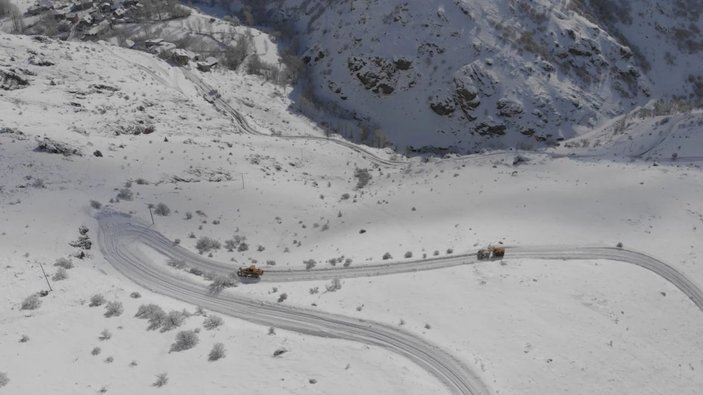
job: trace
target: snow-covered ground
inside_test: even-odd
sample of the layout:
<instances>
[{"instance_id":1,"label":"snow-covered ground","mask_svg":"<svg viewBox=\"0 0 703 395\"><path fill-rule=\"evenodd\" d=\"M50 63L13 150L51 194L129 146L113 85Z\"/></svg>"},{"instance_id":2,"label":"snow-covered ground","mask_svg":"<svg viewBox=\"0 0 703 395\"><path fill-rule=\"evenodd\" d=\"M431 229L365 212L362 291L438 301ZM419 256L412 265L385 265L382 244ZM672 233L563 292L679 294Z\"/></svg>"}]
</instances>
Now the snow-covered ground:
<instances>
[{"instance_id":1,"label":"snow-covered ground","mask_svg":"<svg viewBox=\"0 0 703 395\"><path fill-rule=\"evenodd\" d=\"M664 260L699 284L703 284L699 250L703 245L703 176L697 163L683 158L700 156L696 146L699 114L672 115L670 120L637 121L635 126L617 128L636 148L611 153L622 144L605 129L593 131L590 146L600 137L603 150L569 158L569 152L521 153L503 152L424 162L416 158L394 167L379 166L362 154L323 140L299 140L240 134L228 115L217 112L182 72L151 55L99 43L74 43L0 34L0 60L0 71L12 69L29 84L18 90L0 90L0 129L0 158L0 301L0 369L10 380L0 393L94 393L104 387L110 393L149 393L156 374L168 371L167 393L240 391L260 394L359 393L428 393L445 391L437 380L404 358L367 345L275 331L231 317L215 332L202 329L202 317L190 316L182 328L163 333L146 330L147 322L133 317L140 304L156 303L167 310L196 309L137 287L112 269L95 243L85 259L72 258L75 265L36 311L20 310L21 300L46 286L38 262L53 276L55 260L78 252L67 244L78 238L78 227L85 224L94 243L97 229L91 199L151 222L147 204L164 202L171 210L168 216L155 216L155 229L194 252L197 238L207 235L223 243L235 235L246 236L246 251L213 250L213 258L233 266L274 261L277 267L305 268L303 261L314 259L318 267L329 267L328 258L352 258L352 266L379 261L386 252L400 262L408 251L415 257L466 253L498 240L508 245L614 245L619 242ZM325 293L326 282L242 285L227 292L273 302L286 292L287 304L397 325L445 349L478 373L494 393L696 394L703 383L703 362L693 350L700 350L703 313L675 287L642 268L609 261L548 261L511 259L427 272L342 280L342 289ZM208 75L191 71L221 91L223 98L258 128L288 135L322 135L314 124L291 111L284 92L255 78L222 71ZM653 158L668 159L678 150L681 160L649 161L585 156L608 153L632 156L651 144L649 134L679 124ZM201 327L200 342L193 350L168 353L177 331ZM88 307L88 299L97 292L124 303L123 315L105 319L103 307ZM65 156L35 150L44 137L76 147L83 156ZM215 342L224 342L228 355L221 361L207 362L207 354ZM370 183L358 189L354 169L369 169ZM132 200L115 198L124 187L132 192ZM680 139L694 142L677 150L671 142ZM104 328L113 333L110 341L97 339ZM271 354L282 346L289 352L275 359ZM98 356L90 355L96 345L103 350Z\"/></svg>"}]
</instances>

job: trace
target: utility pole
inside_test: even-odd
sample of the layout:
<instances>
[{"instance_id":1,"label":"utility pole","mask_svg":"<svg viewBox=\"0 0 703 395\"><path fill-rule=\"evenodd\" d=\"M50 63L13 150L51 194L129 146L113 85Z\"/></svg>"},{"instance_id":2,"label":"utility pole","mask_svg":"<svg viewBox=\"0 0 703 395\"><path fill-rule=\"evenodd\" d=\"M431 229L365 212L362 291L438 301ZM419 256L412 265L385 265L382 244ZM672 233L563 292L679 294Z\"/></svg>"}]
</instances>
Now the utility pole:
<instances>
[{"instance_id":1,"label":"utility pole","mask_svg":"<svg viewBox=\"0 0 703 395\"><path fill-rule=\"evenodd\" d=\"M150 203L148 206L149 209L152 222L153 226L155 224L152 210L152 206Z\"/></svg>"},{"instance_id":2,"label":"utility pole","mask_svg":"<svg viewBox=\"0 0 703 395\"><path fill-rule=\"evenodd\" d=\"M40 267L44 276L50 291L54 291L53 290L51 286L47 276L44 270L43 266L41 262L39 262Z\"/></svg>"}]
</instances>

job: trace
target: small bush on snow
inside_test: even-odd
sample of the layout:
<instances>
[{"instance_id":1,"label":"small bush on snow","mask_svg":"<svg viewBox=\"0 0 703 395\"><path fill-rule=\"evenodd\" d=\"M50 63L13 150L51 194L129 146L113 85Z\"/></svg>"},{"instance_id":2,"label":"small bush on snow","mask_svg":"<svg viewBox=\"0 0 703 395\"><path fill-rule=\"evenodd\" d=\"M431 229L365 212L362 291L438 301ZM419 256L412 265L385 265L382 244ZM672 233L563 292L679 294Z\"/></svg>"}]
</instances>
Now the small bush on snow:
<instances>
[{"instance_id":1,"label":"small bush on snow","mask_svg":"<svg viewBox=\"0 0 703 395\"><path fill-rule=\"evenodd\" d=\"M105 317L114 317L119 316L123 313L124 309L122 303L118 301L112 301L107 303L106 308Z\"/></svg>"},{"instance_id":2,"label":"small bush on snow","mask_svg":"<svg viewBox=\"0 0 703 395\"><path fill-rule=\"evenodd\" d=\"M217 294L223 290L228 287L233 287L237 285L237 281L235 277L231 276L223 275L215 275L212 280L212 282L209 286L210 293Z\"/></svg>"},{"instance_id":3,"label":"small bush on snow","mask_svg":"<svg viewBox=\"0 0 703 395\"><path fill-rule=\"evenodd\" d=\"M187 317L186 313L173 310L167 314L163 320L162 325L161 332L165 332L170 330L181 326Z\"/></svg>"},{"instance_id":4,"label":"small bush on snow","mask_svg":"<svg viewBox=\"0 0 703 395\"><path fill-rule=\"evenodd\" d=\"M62 258L58 258L54 264L54 266L61 267L65 269L70 269L74 267L74 265L72 261L66 258L60 257Z\"/></svg>"},{"instance_id":5,"label":"small bush on snow","mask_svg":"<svg viewBox=\"0 0 703 395\"><path fill-rule=\"evenodd\" d=\"M91 200L90 202L90 206L95 209L99 209L103 206L102 205L100 202L95 200Z\"/></svg>"},{"instance_id":6,"label":"small bush on snow","mask_svg":"<svg viewBox=\"0 0 703 395\"><path fill-rule=\"evenodd\" d=\"M155 208L153 213L162 216L167 216L169 215L171 210L170 209L166 204L162 203L158 203Z\"/></svg>"},{"instance_id":7,"label":"small bush on snow","mask_svg":"<svg viewBox=\"0 0 703 395\"><path fill-rule=\"evenodd\" d=\"M177 334L175 343L172 344L170 351L175 352L181 351L193 348L199 341L198 335L192 330L185 330L187 331L182 331Z\"/></svg>"},{"instance_id":8,"label":"small bush on snow","mask_svg":"<svg viewBox=\"0 0 703 395\"><path fill-rule=\"evenodd\" d=\"M2 372L0 372L0 389L9 383L9 378L8 378L6 373Z\"/></svg>"},{"instance_id":9,"label":"small bush on snow","mask_svg":"<svg viewBox=\"0 0 703 395\"><path fill-rule=\"evenodd\" d=\"M218 316L214 315L209 315L211 316L206 317L203 323L203 327L207 330L212 330L222 325L223 325L224 322L222 318Z\"/></svg>"},{"instance_id":10,"label":"small bush on snow","mask_svg":"<svg viewBox=\"0 0 703 395\"><path fill-rule=\"evenodd\" d=\"M407 251L404 256L406 258L412 258L413 254L411 251Z\"/></svg>"},{"instance_id":11,"label":"small bush on snow","mask_svg":"<svg viewBox=\"0 0 703 395\"><path fill-rule=\"evenodd\" d=\"M67 270L62 267L60 267L55 273L52 277L52 280L55 281L59 281L67 279L68 277Z\"/></svg>"},{"instance_id":12,"label":"small bush on snow","mask_svg":"<svg viewBox=\"0 0 703 395\"><path fill-rule=\"evenodd\" d=\"M140 305L136 314L135 313L135 317L145 319L149 319L153 316L158 313L164 313L163 309L159 306L155 304L148 304L146 305Z\"/></svg>"},{"instance_id":13,"label":"small bush on snow","mask_svg":"<svg viewBox=\"0 0 703 395\"><path fill-rule=\"evenodd\" d=\"M342 288L342 287L341 283L339 279L336 278L332 280L330 284L326 286L326 290L329 292L334 292Z\"/></svg>"},{"instance_id":14,"label":"small bush on snow","mask_svg":"<svg viewBox=\"0 0 703 395\"><path fill-rule=\"evenodd\" d=\"M152 385L156 387L161 387L167 384L168 382L168 377L167 373L162 373L156 376L156 380Z\"/></svg>"},{"instance_id":15,"label":"small bush on snow","mask_svg":"<svg viewBox=\"0 0 703 395\"><path fill-rule=\"evenodd\" d=\"M314 259L310 259L303 262L305 264L306 270L310 270L316 266L316 262Z\"/></svg>"},{"instance_id":16,"label":"small bush on snow","mask_svg":"<svg viewBox=\"0 0 703 395\"><path fill-rule=\"evenodd\" d=\"M101 294L94 294L90 299L89 307L95 307L100 306L106 302L106 301L105 297Z\"/></svg>"},{"instance_id":17,"label":"small bush on snow","mask_svg":"<svg viewBox=\"0 0 703 395\"><path fill-rule=\"evenodd\" d=\"M112 335L110 331L106 329L104 329L101 333L98 340L105 341L110 339Z\"/></svg>"},{"instance_id":18,"label":"small bush on snow","mask_svg":"<svg viewBox=\"0 0 703 395\"><path fill-rule=\"evenodd\" d=\"M222 343L216 343L213 347L209 354L208 360L211 361L215 361L225 357L225 351L224 344Z\"/></svg>"},{"instance_id":19,"label":"small bush on snow","mask_svg":"<svg viewBox=\"0 0 703 395\"><path fill-rule=\"evenodd\" d=\"M96 356L100 354L101 350L101 348L99 347L94 347L91 351L91 355Z\"/></svg>"},{"instance_id":20,"label":"small bush on snow","mask_svg":"<svg viewBox=\"0 0 703 395\"><path fill-rule=\"evenodd\" d=\"M40 307L42 303L42 302L38 295L34 294L33 294L24 299L21 305L21 310L34 310Z\"/></svg>"},{"instance_id":21,"label":"small bush on snow","mask_svg":"<svg viewBox=\"0 0 703 395\"><path fill-rule=\"evenodd\" d=\"M117 195L117 199L131 201L133 200L133 192L128 188L123 188L121 189L120 189Z\"/></svg>"},{"instance_id":22,"label":"small bush on snow","mask_svg":"<svg viewBox=\"0 0 703 395\"><path fill-rule=\"evenodd\" d=\"M387 252L383 255L382 259L385 260L387 260L392 259L392 255L388 252Z\"/></svg>"},{"instance_id":23,"label":"small bush on snow","mask_svg":"<svg viewBox=\"0 0 703 395\"><path fill-rule=\"evenodd\" d=\"M157 305L153 304L146 305L142 305L138 308L138 312L135 314L135 317L143 319L147 319L149 322L148 330L154 330L162 326L162 325L167 318L167 315L163 309Z\"/></svg>"},{"instance_id":24,"label":"small bush on snow","mask_svg":"<svg viewBox=\"0 0 703 395\"><path fill-rule=\"evenodd\" d=\"M185 261L179 259L175 259L171 258L167 263L168 265L177 269L183 269L187 266L186 265Z\"/></svg>"},{"instance_id":25,"label":"small bush on snow","mask_svg":"<svg viewBox=\"0 0 703 395\"><path fill-rule=\"evenodd\" d=\"M220 242L205 236L202 236L196 243L196 248L200 254L214 250L219 249L221 246Z\"/></svg>"}]
</instances>

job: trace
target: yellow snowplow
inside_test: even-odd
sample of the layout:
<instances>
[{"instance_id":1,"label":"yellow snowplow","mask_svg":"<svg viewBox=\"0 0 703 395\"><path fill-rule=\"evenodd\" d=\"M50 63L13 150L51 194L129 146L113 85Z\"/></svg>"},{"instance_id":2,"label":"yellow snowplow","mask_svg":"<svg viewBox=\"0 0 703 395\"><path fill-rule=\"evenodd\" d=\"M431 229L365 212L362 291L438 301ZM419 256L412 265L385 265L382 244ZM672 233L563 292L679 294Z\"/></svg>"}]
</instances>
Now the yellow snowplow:
<instances>
[{"instance_id":1,"label":"yellow snowplow","mask_svg":"<svg viewBox=\"0 0 703 395\"><path fill-rule=\"evenodd\" d=\"M490 245L486 248L480 249L477 253L477 260L485 260L503 258L505 254L505 247L501 246L494 246Z\"/></svg>"},{"instance_id":2,"label":"yellow snowplow","mask_svg":"<svg viewBox=\"0 0 703 395\"><path fill-rule=\"evenodd\" d=\"M257 279L261 277L263 275L264 271L263 269L259 268L255 265L253 265L253 264L248 267L240 267L237 272L238 277L249 278L253 278Z\"/></svg>"}]
</instances>

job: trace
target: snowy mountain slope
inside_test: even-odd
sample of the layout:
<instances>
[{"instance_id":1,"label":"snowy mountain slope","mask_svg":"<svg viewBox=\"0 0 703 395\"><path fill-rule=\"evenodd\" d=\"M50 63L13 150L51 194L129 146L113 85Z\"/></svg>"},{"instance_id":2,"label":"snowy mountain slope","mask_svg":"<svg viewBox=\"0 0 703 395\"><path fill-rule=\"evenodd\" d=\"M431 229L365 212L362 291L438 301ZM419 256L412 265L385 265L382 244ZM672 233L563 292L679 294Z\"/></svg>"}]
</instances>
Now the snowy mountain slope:
<instances>
[{"instance_id":1,"label":"snowy mountain slope","mask_svg":"<svg viewBox=\"0 0 703 395\"><path fill-rule=\"evenodd\" d=\"M668 97L689 98L697 102L703 99L703 72L700 65L703 60L703 3L696 0L642 0L620 1L579 0L573 2L574 8L580 11L592 21L610 31L626 45L634 49L644 64L646 73L653 83L651 92L654 97Z\"/></svg>"},{"instance_id":2,"label":"snowy mountain slope","mask_svg":"<svg viewBox=\"0 0 703 395\"><path fill-rule=\"evenodd\" d=\"M700 256L703 215L703 178L697 166L555 159L547 155L526 154L521 162L512 151L448 160L413 161L402 167L378 167L360 154L323 141L283 140L273 136L238 135L226 115L216 112L181 72L154 56L102 44L42 41L25 37L0 35L1 70L12 70L29 84L14 90L0 90L0 128L0 156L0 265L0 299L3 304L0 329L0 372L9 373L8 393L45 391L48 382L54 394L94 393L104 386L111 392L215 393L240 388L244 393L287 394L332 393L441 393L444 389L416 365L376 348L274 331L229 318L218 332L200 331L201 343L192 350L168 353L175 332L145 331L146 323L132 317L139 304L156 302L168 309L194 311L194 307L167 300L120 277L95 248L59 283L38 311L18 310L20 300L46 285L36 262L43 262L51 277L55 258L77 252L67 244L76 238L78 225L88 225L92 236L98 228L88 201L92 199L150 222L147 204L164 202L172 209L170 216L155 216L155 229L194 252L198 237L209 236L223 243L237 235L247 237L248 250L212 250L213 258L236 267L247 263L304 269L304 260L314 259L317 266L332 267L331 258L351 258L353 266L378 261L386 252L401 263L408 251L415 257L467 253L499 240L510 245L615 245L618 241L661 258L701 285L703 278ZM290 304L399 326L447 350L480 374L496 393L659 393L696 394L703 383L703 364L691 350L701 349L701 313L674 287L646 271L609 261L551 262L509 258L424 273L342 280L342 289L327 291L328 282L250 284L226 291L274 303L285 293ZM317 132L310 121L286 110L293 104L275 88L254 77L222 71L199 77L226 90L222 97L263 128L299 135ZM85 305L91 294L100 292L125 304L124 316L109 319ZM82 151L82 156L53 155L35 149L44 136ZM225 343L229 354L222 364L205 361L210 347L216 340ZM152 134L114 134L115 127L126 124L155 126ZM171 383L161 389L151 387L155 375L168 370ZM356 168L369 168L370 183L357 189ZM182 329L201 328L201 318L190 317ZM99 330L106 328L114 333L109 343L98 340ZM647 131L625 125L628 135L647 137ZM116 197L124 187L132 191L132 200ZM271 357L280 346L290 350L280 358ZM96 344L104 349L98 357L89 354ZM24 332L31 336L28 344L17 341ZM135 289L143 295L138 301L129 296ZM156 262L165 258L150 250ZM88 132L75 134L73 125Z\"/></svg>"},{"instance_id":3,"label":"snowy mountain slope","mask_svg":"<svg viewBox=\"0 0 703 395\"><path fill-rule=\"evenodd\" d=\"M555 148L549 151L562 154L603 158L637 159L667 161L700 162L703 158L703 111L695 109L684 103L678 108L678 104L660 104L654 103L628 113L564 143L561 147Z\"/></svg>"},{"instance_id":4,"label":"snowy mountain slope","mask_svg":"<svg viewBox=\"0 0 703 395\"><path fill-rule=\"evenodd\" d=\"M472 151L482 147L520 146L536 147L574 136L578 126L591 126L643 103L651 94L651 85L629 48L560 1L507 1L490 2L473 0L405 1L361 1L281 0L271 2L268 18L279 23L293 23L298 27L305 50L303 57L311 72L315 91L319 96L351 111L371 129L377 129L402 151L407 147L433 146Z\"/></svg>"}]
</instances>

